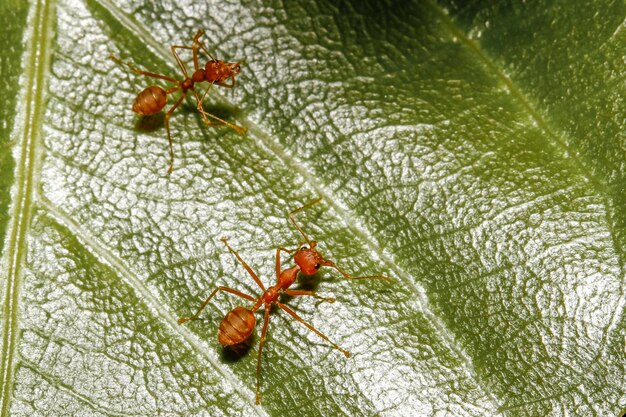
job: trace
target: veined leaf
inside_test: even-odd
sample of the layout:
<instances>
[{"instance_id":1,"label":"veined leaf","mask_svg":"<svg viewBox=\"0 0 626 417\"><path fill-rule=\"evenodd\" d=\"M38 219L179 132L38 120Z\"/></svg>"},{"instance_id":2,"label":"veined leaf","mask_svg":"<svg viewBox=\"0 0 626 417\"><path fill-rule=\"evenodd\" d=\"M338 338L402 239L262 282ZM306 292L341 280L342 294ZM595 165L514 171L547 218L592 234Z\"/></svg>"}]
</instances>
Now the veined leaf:
<instances>
[{"instance_id":1,"label":"veined leaf","mask_svg":"<svg viewBox=\"0 0 626 417\"><path fill-rule=\"evenodd\" d=\"M1 132L0 231L4 232L2 291L2 415L204 415L567 416L613 416L626 406L624 284L626 233L626 76L626 3L609 1L488 4L453 2L273 2L269 3L81 0L38 1L0 5L4 51L1 62L5 106L0 110ZM321 195L324 201L298 216L304 228L325 255L355 275L384 274L397 278L393 285L374 280L350 282L330 270L302 283L338 301L330 304L302 297L287 301L301 316L353 355L349 359L281 311L273 311L263 357L261 406L254 405L257 338L249 353L236 360L222 353L215 332L225 312L244 301L219 293L198 321L178 327L177 317L191 314L217 285L259 295L259 288L218 239L225 236L269 287L274 281L276 247L296 247L300 237L286 218L289 211ZM234 90L216 87L206 100L208 110L250 129L244 138L225 127L204 127L191 99L170 119L176 160L169 178L167 138L158 118L139 121L129 109L137 92L156 82L128 71L108 58L110 53L149 71L179 76L168 47L188 44L198 28L206 31L205 43L218 58L244 62Z\"/></svg>"}]
</instances>

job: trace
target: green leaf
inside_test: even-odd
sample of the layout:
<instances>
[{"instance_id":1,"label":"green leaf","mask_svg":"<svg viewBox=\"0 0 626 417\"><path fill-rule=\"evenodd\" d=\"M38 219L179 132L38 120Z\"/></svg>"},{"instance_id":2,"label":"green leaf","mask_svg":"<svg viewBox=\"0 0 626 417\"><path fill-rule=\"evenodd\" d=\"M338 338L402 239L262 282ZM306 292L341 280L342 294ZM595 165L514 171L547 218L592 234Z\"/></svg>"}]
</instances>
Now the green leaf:
<instances>
[{"instance_id":1,"label":"green leaf","mask_svg":"<svg viewBox=\"0 0 626 417\"><path fill-rule=\"evenodd\" d=\"M3 54L0 60L4 105L0 110L0 230L3 234L1 415L248 415L523 416L556 415L614 416L626 407L625 249L626 245L626 56L626 3L608 1L487 4L459 2L269 2L265 3L89 0L4 2L0 7ZM354 275L386 274L395 278L394 284L373 280L350 282L328 268L299 284L338 301L329 304L305 297L289 299L288 306L352 355L349 359L280 310L273 310L263 354L260 407L253 404L260 323L250 351L236 360L222 351L215 334L223 315L244 300L219 293L197 321L178 327L176 318L191 314L217 285L259 295L260 289L218 239L225 236L269 287L275 279L275 249L296 247L301 237L288 221L286 213L319 196L324 199L297 218L323 254ZM190 98L170 119L176 157L173 174L167 177L168 149L162 118L137 119L130 109L136 93L157 81L133 73L109 60L110 53L149 71L179 76L169 45L189 45L196 30L205 29L208 49L221 59L245 62L234 90L216 87L205 101L207 110L249 129L243 138L227 127L205 127Z\"/></svg>"}]
</instances>

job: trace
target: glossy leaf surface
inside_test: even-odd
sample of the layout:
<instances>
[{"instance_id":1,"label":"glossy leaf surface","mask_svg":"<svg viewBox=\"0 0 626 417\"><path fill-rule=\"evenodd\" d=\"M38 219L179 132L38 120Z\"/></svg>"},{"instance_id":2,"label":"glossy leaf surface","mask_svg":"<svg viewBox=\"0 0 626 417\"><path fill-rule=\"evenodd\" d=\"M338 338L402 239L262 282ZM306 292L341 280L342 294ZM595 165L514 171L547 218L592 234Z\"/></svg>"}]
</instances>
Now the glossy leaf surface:
<instances>
[{"instance_id":1,"label":"glossy leaf surface","mask_svg":"<svg viewBox=\"0 0 626 417\"><path fill-rule=\"evenodd\" d=\"M44 0L0 6L4 108L0 109L1 133L0 229L4 234L2 250L2 415L254 415L515 416L616 416L626 405L624 290L626 233L625 3L612 1L511 3L502 5L456 2L240 2ZM216 285L229 286L252 295L260 290L218 239L226 237L269 287L275 279L274 249L297 246L301 238L288 221L287 212L321 195L324 201L297 217L324 254L355 275L385 274L396 278L393 284L376 281L349 282L330 269L300 283L338 301L331 304L301 296L285 301L301 316L353 355L348 359L282 311L273 311L263 355L262 406L253 405L258 336L248 354L236 360L221 351L215 332L224 313L245 301L220 293L198 321L179 327L175 319L193 312ZM204 127L191 99L173 114L171 125L176 157L173 174L167 177L168 149L162 117L139 120L130 110L136 93L157 82L128 71L108 58L110 53L149 71L179 76L169 45L189 45L196 30L206 29L205 43L218 58L243 62L235 89L215 87L205 100L209 111L250 129L244 138L225 127Z\"/></svg>"}]
</instances>

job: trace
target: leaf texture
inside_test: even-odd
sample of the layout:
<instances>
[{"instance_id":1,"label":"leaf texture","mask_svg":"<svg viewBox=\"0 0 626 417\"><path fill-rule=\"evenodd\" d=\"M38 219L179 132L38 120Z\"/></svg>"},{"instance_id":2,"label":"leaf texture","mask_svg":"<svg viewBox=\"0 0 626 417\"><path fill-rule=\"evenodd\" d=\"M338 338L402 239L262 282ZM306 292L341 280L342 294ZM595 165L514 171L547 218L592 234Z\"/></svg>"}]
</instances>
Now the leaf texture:
<instances>
[{"instance_id":1,"label":"leaf texture","mask_svg":"<svg viewBox=\"0 0 626 417\"><path fill-rule=\"evenodd\" d=\"M626 407L624 288L626 127L625 32L626 4L617 1L509 3L453 2L227 2L83 0L40 1L0 7L7 57L0 59L6 105L0 110L1 134L0 230L6 235L2 248L2 415L367 416L612 416ZM274 281L276 247L297 247L300 236L287 219L287 212L321 195L323 201L297 217L324 254L355 275L385 274L396 278L392 285L375 280L349 282L330 270L300 281L302 286L338 300L332 304L301 297L286 302L306 320L352 354L348 359L282 311L272 311L261 376L262 405L253 404L259 335L249 352L237 360L221 351L215 332L223 315L244 300L220 293L197 321L178 327L176 318L191 314L216 286L229 286L256 296L261 291L219 240L225 236L269 287ZM169 149L160 117L138 120L129 109L138 91L157 82L128 71L108 58L110 53L149 71L180 76L169 46L188 45L197 29L205 29L208 49L220 59L244 62L234 89L215 87L206 100L207 110L249 128L244 138L225 127L204 127L191 98L170 119L176 157L172 176L166 176Z\"/></svg>"}]
</instances>

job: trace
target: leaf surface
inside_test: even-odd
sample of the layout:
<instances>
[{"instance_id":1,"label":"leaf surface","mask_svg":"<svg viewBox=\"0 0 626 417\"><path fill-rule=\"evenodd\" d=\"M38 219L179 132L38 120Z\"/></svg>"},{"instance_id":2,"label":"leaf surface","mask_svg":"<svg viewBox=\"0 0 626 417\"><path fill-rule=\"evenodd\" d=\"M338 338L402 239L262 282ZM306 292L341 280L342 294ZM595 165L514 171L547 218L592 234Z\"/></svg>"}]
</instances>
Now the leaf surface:
<instances>
[{"instance_id":1,"label":"leaf surface","mask_svg":"<svg viewBox=\"0 0 626 417\"><path fill-rule=\"evenodd\" d=\"M45 0L0 7L7 57L0 60L7 104L0 112L1 132L0 231L4 231L2 291L2 415L272 415L499 416L616 415L626 404L624 290L626 119L624 64L626 4L608 1L491 5L445 2L323 2L209 3L179 1ZM391 284L375 280L349 282L330 269L300 283L338 301L331 304L301 296L286 301L299 315L353 355L349 359L280 310L272 311L261 377L262 406L253 405L258 334L248 354L233 360L218 344L215 332L224 313L245 301L220 293L197 321L178 327L176 318L191 314L217 285L256 295L261 291L219 240L225 236L269 287L274 281L276 247L296 248L301 237L288 221L286 213L320 195L324 200L297 218L323 254L355 275L386 274L397 279ZM225 127L204 127L191 98L170 119L176 157L173 174L167 177L168 149L162 118L137 119L129 109L138 91L157 82L130 72L107 58L112 54L152 72L180 76L168 46L188 45L197 29L206 29L205 43L218 58L244 62L234 90L215 87L206 100L207 110L249 129L245 138Z\"/></svg>"}]
</instances>

